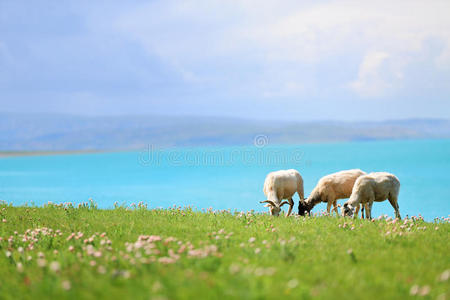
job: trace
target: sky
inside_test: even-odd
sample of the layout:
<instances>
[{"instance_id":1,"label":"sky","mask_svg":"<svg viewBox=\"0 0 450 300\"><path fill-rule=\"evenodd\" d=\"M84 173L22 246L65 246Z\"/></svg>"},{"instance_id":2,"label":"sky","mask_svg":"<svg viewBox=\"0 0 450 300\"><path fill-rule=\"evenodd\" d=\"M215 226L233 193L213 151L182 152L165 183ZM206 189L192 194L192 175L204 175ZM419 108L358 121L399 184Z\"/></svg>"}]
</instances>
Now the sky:
<instances>
[{"instance_id":1,"label":"sky","mask_svg":"<svg viewBox=\"0 0 450 300\"><path fill-rule=\"evenodd\" d=\"M310 121L315 120L376 120L415 118L450 118L450 1L391 1L358 1L222 0L88 1L38 1L0 0L0 112L65 113L84 115L121 115L142 114L227 116L253 119Z\"/></svg>"}]
</instances>

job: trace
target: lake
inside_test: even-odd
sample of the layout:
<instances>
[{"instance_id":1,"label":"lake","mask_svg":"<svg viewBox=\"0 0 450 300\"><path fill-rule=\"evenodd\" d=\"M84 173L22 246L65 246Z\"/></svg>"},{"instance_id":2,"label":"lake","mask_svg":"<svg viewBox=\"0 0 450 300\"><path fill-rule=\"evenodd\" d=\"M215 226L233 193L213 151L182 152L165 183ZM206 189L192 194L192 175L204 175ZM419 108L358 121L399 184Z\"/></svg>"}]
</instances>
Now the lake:
<instances>
[{"instance_id":1,"label":"lake","mask_svg":"<svg viewBox=\"0 0 450 300\"><path fill-rule=\"evenodd\" d=\"M30 204L41 205L50 201L56 203L68 202L81 203L91 198L102 208L111 208L115 202L128 205L142 201L150 207L193 206L199 209L203 208L266 211L259 201L266 200L262 190L265 177L270 171L292 168L296 169L303 175L306 197L322 176L341 170L359 168L366 172L385 171L395 174L401 181L399 204L402 217L421 214L428 220L450 214L450 140L371 141L328 144L284 145L268 145L268 141L261 137L254 146L236 147L177 148L162 150L150 147L141 151L129 152L12 157L0 158L0 199L16 205ZM393 207L386 201L373 205L373 217L383 214L394 216ZM324 209L326 205L320 204L313 211ZM296 194L294 211L297 212L298 198Z\"/></svg>"}]
</instances>

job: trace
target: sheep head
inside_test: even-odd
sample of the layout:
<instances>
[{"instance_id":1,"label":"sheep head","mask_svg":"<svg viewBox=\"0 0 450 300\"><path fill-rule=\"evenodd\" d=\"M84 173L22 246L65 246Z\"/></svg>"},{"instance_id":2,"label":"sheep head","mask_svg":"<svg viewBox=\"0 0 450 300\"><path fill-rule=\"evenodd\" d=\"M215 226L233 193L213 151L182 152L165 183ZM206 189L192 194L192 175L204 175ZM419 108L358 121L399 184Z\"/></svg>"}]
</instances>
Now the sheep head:
<instances>
[{"instance_id":1,"label":"sheep head","mask_svg":"<svg viewBox=\"0 0 450 300\"><path fill-rule=\"evenodd\" d=\"M268 207L269 209L270 214L274 216L279 216L279 215L281 211L281 207L286 204L288 204L288 202L287 201L283 201L283 202L279 204L271 200L263 200L265 201L260 201L260 203L268 203L263 207Z\"/></svg>"},{"instance_id":2,"label":"sheep head","mask_svg":"<svg viewBox=\"0 0 450 300\"><path fill-rule=\"evenodd\" d=\"M308 203L305 198L302 202L302 200L299 200L298 214L301 216L306 216L304 215L309 214L313 207L313 204L310 202Z\"/></svg>"},{"instance_id":3,"label":"sheep head","mask_svg":"<svg viewBox=\"0 0 450 300\"><path fill-rule=\"evenodd\" d=\"M342 208L342 216L347 216L352 217L354 215L356 207L354 207L350 204L345 202Z\"/></svg>"}]
</instances>

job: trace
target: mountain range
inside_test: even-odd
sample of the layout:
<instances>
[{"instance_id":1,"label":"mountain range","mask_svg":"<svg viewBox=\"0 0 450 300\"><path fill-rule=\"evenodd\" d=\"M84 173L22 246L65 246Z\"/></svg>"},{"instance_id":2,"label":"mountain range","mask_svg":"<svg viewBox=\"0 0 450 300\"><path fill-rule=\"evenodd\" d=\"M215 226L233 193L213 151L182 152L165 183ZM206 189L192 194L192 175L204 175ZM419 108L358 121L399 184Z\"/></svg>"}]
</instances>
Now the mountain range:
<instances>
[{"instance_id":1,"label":"mountain range","mask_svg":"<svg viewBox=\"0 0 450 300\"><path fill-rule=\"evenodd\" d=\"M264 137L265 141L271 144L287 144L398 139L421 139L450 138L450 120L442 119L419 119L391 120L375 122L317 121L310 122L250 120L222 117L178 116L99 116L93 117L85 116L50 114L32 114L0 113L0 151L61 151L96 150L128 150L141 149L150 145L159 147L249 145L255 142L255 137Z\"/></svg>"}]
</instances>

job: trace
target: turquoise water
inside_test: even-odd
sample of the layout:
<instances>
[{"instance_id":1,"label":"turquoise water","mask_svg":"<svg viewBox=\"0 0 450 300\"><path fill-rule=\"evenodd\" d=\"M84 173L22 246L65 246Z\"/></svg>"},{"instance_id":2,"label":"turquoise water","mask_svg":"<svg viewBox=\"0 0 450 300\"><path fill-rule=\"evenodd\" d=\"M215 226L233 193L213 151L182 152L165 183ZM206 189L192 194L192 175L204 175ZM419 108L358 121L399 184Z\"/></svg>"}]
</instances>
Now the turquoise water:
<instances>
[{"instance_id":1,"label":"turquoise water","mask_svg":"<svg viewBox=\"0 0 450 300\"><path fill-rule=\"evenodd\" d=\"M376 171L385 171L393 173L401 180L399 203L402 216L422 214L429 221L435 217L448 216L450 212L450 140L423 140L418 141L387 141L323 144L264 146L212 148L180 148L163 151L152 149L136 152L44 156L12 157L0 158L0 199L17 205L32 204L41 205L50 201L58 203L65 202L81 203L92 197L102 208L113 207L114 202L130 204L142 201L153 207L168 207L174 205L189 205L199 208L229 209L265 211L259 201L265 199L262 189L265 177L268 172L281 169L295 168L302 174L305 184L305 196L309 193L320 178L324 175L344 169L359 168L367 172ZM374 204L373 215L387 214L393 217L393 209L387 201ZM325 205L319 205L314 211L324 209ZM296 206L298 199L295 195Z\"/></svg>"}]
</instances>

